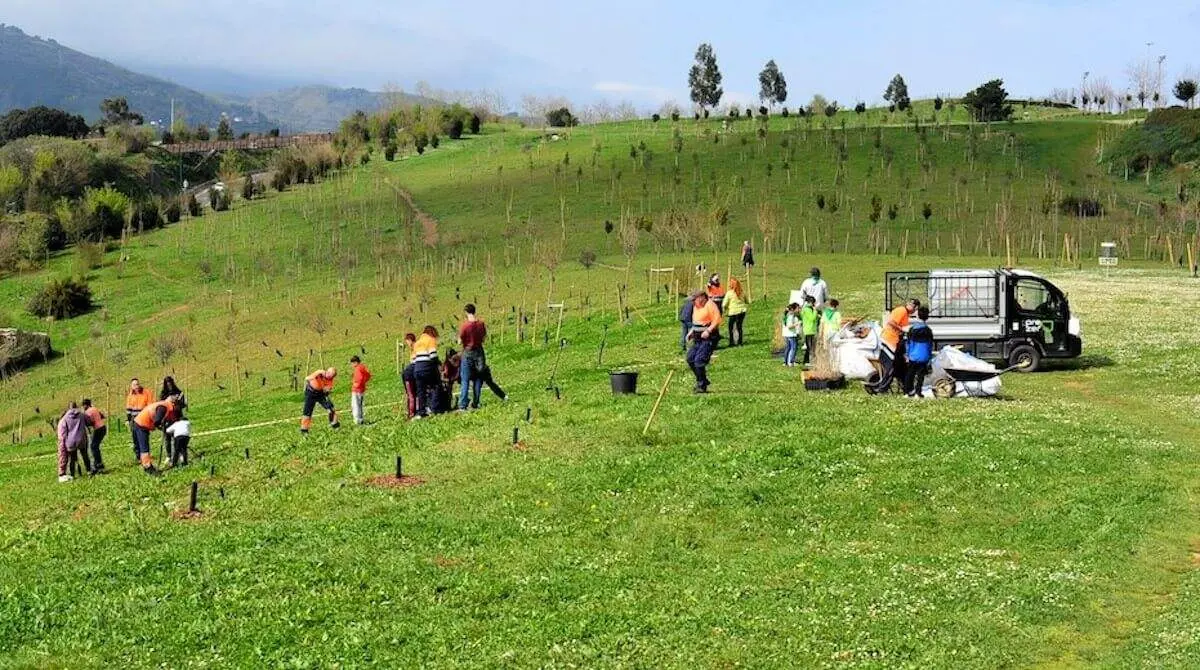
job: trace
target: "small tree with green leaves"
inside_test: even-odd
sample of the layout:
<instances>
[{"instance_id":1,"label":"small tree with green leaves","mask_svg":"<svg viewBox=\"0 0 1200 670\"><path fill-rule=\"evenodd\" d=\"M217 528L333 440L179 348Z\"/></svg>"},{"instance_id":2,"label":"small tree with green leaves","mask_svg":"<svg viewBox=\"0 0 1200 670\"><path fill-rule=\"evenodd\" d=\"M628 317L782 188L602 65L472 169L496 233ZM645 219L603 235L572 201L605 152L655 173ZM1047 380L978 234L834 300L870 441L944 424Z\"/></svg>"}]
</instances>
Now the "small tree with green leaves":
<instances>
[{"instance_id":1,"label":"small tree with green leaves","mask_svg":"<svg viewBox=\"0 0 1200 670\"><path fill-rule=\"evenodd\" d=\"M896 74L889 83L884 94L884 100L888 101L894 105L900 111L905 111L910 107L911 103L906 82L900 74Z\"/></svg>"},{"instance_id":2,"label":"small tree with green leaves","mask_svg":"<svg viewBox=\"0 0 1200 670\"><path fill-rule=\"evenodd\" d=\"M223 141L234 140L234 135L232 126L227 116L222 115L217 128L217 139Z\"/></svg>"},{"instance_id":3,"label":"small tree with green leaves","mask_svg":"<svg viewBox=\"0 0 1200 670\"><path fill-rule=\"evenodd\" d=\"M1003 80L995 79L983 84L963 97L963 102L971 112L976 121L985 122L1003 121L1011 117L1013 111L1012 106L1007 103L1008 94L1003 85Z\"/></svg>"},{"instance_id":4,"label":"small tree with green leaves","mask_svg":"<svg viewBox=\"0 0 1200 670\"><path fill-rule=\"evenodd\" d=\"M1173 91L1175 97L1190 108L1191 108L1198 93L1198 85L1196 81L1192 79L1184 79L1176 82Z\"/></svg>"},{"instance_id":5,"label":"small tree with green leaves","mask_svg":"<svg viewBox=\"0 0 1200 670\"><path fill-rule=\"evenodd\" d=\"M773 59L768 61L759 75L760 90L759 98L773 108L784 103L787 98L787 84L784 76Z\"/></svg>"},{"instance_id":6,"label":"small tree with green leaves","mask_svg":"<svg viewBox=\"0 0 1200 670\"><path fill-rule=\"evenodd\" d=\"M697 49L695 56L695 61L689 72L688 80L690 92L690 99L704 111L717 106L723 95L723 90L721 86L722 78L712 46L707 43L702 43Z\"/></svg>"}]
</instances>

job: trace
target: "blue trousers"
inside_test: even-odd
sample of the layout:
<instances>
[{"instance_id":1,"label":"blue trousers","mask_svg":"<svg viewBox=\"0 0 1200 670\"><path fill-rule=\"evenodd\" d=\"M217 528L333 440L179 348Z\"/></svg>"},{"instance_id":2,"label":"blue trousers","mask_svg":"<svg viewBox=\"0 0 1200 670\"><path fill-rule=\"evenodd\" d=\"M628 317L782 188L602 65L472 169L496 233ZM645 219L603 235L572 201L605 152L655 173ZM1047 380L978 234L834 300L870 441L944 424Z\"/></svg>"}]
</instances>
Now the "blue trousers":
<instances>
[{"instance_id":1,"label":"blue trousers","mask_svg":"<svg viewBox=\"0 0 1200 670\"><path fill-rule=\"evenodd\" d=\"M797 356L798 346L798 337L785 337L785 344L784 363L789 366L794 365Z\"/></svg>"},{"instance_id":2,"label":"blue trousers","mask_svg":"<svg viewBox=\"0 0 1200 670\"><path fill-rule=\"evenodd\" d=\"M687 356L687 361L696 378L697 387L706 390L710 383L706 373L706 367L711 360L716 344L716 336L705 339L695 339Z\"/></svg>"}]
</instances>

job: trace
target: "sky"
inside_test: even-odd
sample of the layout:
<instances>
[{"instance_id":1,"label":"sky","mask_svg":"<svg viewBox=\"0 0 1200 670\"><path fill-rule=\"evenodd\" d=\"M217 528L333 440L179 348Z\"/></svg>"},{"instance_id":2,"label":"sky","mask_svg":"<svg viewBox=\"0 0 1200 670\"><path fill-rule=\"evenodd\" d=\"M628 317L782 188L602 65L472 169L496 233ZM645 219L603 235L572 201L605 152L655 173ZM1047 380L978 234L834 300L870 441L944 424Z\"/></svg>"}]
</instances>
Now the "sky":
<instances>
[{"instance_id":1,"label":"sky","mask_svg":"<svg viewBox=\"0 0 1200 670\"><path fill-rule=\"evenodd\" d=\"M280 81L411 90L422 80L441 90L498 89L515 110L523 94L563 95L580 104L628 101L647 109L672 100L688 108L687 72L698 43L712 43L723 75L727 102L757 100L757 74L768 59L776 60L789 83L789 105L806 103L815 92L843 104L878 103L892 75L902 73L914 98L961 94L987 80L1001 77L1012 96L1046 97L1052 89L1078 86L1085 71L1108 80L1117 91L1126 90L1130 62L1165 55L1165 79L1171 83L1179 73L1200 71L1200 1L1168 0L903 0L812 3L801 0L762 0L745 4L723 0L575 0L553 3L446 0L105 0L3 0L0 22L135 69L209 68Z\"/></svg>"}]
</instances>

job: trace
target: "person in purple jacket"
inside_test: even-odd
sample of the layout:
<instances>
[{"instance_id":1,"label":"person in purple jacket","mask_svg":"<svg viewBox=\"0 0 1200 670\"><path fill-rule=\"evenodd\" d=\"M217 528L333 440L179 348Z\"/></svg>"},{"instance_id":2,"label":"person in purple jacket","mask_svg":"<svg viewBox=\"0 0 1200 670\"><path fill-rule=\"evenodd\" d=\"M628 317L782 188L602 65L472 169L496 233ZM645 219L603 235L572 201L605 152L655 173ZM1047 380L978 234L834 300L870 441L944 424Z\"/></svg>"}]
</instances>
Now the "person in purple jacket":
<instances>
[{"instance_id":1,"label":"person in purple jacket","mask_svg":"<svg viewBox=\"0 0 1200 670\"><path fill-rule=\"evenodd\" d=\"M79 455L83 454L84 464L88 471L92 471L86 451L88 440L87 428L90 421L82 410L80 410L76 402L72 401L64 414L60 419L57 426L58 450L58 478L60 483L70 482L73 478L71 472L75 470Z\"/></svg>"}]
</instances>

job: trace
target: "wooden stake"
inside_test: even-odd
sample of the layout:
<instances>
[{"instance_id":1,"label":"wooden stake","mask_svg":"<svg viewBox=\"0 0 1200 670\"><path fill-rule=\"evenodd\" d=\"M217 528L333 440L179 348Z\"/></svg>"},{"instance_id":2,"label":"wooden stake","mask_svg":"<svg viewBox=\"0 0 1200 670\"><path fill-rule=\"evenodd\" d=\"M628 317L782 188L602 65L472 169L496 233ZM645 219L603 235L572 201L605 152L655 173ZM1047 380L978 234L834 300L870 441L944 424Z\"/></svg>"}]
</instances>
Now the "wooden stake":
<instances>
[{"instance_id":1,"label":"wooden stake","mask_svg":"<svg viewBox=\"0 0 1200 670\"><path fill-rule=\"evenodd\" d=\"M643 429L642 436L646 435L651 424L654 419L671 380L673 376L674 370L670 369L668 374L661 388L651 412Z\"/></svg>"}]
</instances>

